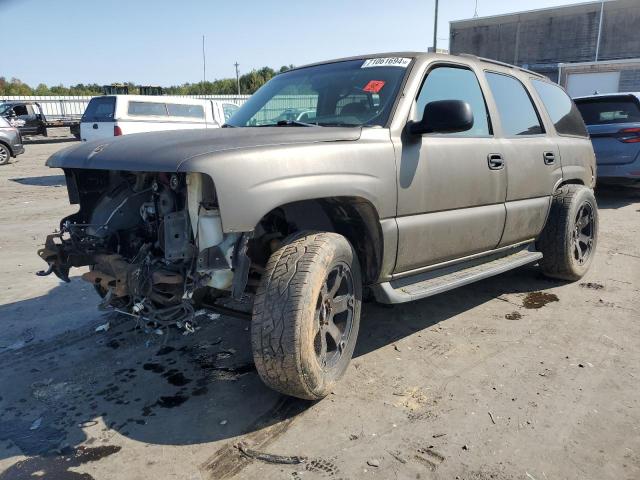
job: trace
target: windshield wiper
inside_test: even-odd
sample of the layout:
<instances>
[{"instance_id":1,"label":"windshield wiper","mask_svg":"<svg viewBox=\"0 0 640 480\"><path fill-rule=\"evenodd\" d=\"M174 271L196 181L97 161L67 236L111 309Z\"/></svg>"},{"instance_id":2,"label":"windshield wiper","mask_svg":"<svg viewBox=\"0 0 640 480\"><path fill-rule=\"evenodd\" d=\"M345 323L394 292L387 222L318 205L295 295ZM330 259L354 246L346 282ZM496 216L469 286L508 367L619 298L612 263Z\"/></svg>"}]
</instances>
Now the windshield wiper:
<instances>
[{"instance_id":1,"label":"windshield wiper","mask_svg":"<svg viewBox=\"0 0 640 480\"><path fill-rule=\"evenodd\" d=\"M226 123L222 125L221 128L238 128L237 126Z\"/></svg>"},{"instance_id":2,"label":"windshield wiper","mask_svg":"<svg viewBox=\"0 0 640 480\"><path fill-rule=\"evenodd\" d=\"M296 120L280 120L274 125L272 126L298 126L311 127L315 127L319 125L315 124L303 122Z\"/></svg>"}]
</instances>

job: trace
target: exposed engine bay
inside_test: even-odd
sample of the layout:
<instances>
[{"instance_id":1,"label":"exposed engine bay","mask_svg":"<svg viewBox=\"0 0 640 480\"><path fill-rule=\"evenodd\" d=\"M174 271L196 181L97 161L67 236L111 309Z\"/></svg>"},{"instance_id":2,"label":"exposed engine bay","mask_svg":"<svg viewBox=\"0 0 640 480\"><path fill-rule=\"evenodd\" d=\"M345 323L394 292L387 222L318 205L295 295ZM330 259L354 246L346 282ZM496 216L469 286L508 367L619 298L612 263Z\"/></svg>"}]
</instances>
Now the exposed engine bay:
<instances>
[{"instance_id":1,"label":"exposed engine bay","mask_svg":"<svg viewBox=\"0 0 640 480\"><path fill-rule=\"evenodd\" d=\"M70 202L81 205L79 211L61 221L59 231L48 236L44 247L37 253L50 267L38 275L55 274L68 283L70 267L89 266L90 270L82 275L83 279L91 283L102 297L101 308L112 309L134 316L153 326L175 324L192 332L198 298L213 293L241 298L247 284L250 264L246 249L251 233L223 233L213 181L207 176L196 172L186 174L73 169L66 169L65 173Z\"/></svg>"}]
</instances>

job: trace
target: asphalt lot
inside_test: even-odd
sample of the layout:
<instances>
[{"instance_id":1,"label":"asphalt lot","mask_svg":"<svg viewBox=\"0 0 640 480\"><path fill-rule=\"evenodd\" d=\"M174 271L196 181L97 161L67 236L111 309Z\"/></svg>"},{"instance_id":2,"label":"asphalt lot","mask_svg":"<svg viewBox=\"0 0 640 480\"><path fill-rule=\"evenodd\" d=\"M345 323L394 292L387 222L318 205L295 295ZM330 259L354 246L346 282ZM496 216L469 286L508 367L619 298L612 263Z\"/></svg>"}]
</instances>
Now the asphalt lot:
<instances>
[{"instance_id":1,"label":"asphalt lot","mask_svg":"<svg viewBox=\"0 0 640 480\"><path fill-rule=\"evenodd\" d=\"M61 217L72 212L61 172L43 167L47 156L76 142L61 136L31 142L19 161L0 167L0 328L0 480L29 478L76 479L367 479L601 479L634 480L640 475L640 190L606 190L598 192L601 220L599 245L593 268L581 282L570 284L544 279L535 267L527 267L437 297L392 308L371 304L364 306L360 337L353 362L333 394L317 404L282 397L263 386L252 365L247 321L230 317L204 318L196 334L159 336L134 328L133 321L96 310L97 296L75 271L70 284L33 275L44 266L35 253ZM108 332L96 332L95 327L110 321Z\"/></svg>"}]
</instances>

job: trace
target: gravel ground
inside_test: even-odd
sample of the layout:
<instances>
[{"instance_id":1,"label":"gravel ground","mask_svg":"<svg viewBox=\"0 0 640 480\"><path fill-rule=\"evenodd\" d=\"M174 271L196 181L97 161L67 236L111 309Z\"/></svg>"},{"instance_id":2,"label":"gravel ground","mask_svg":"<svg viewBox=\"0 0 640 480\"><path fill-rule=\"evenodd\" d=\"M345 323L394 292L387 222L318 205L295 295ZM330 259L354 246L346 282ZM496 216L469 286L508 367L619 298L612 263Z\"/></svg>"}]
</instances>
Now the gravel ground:
<instances>
[{"instance_id":1,"label":"gravel ground","mask_svg":"<svg viewBox=\"0 0 640 480\"><path fill-rule=\"evenodd\" d=\"M149 334L135 328L130 320L97 311L97 295L78 278L83 270L75 270L70 285L33 275L44 266L35 253L59 219L75 210L67 201L63 175L43 166L49 154L76 143L62 131L29 144L19 161L0 167L1 229L0 256L0 480L40 477L50 479L343 479L640 479L640 192L631 190L598 191L601 219L600 239L594 264L583 281L571 284L544 279L535 267L524 268L429 299L391 308L370 304L365 306L355 359L333 394L318 404L283 398L262 385L250 360L248 322L230 317L202 316L202 329L191 336ZM96 327L109 321L108 332L95 332Z\"/></svg>"}]
</instances>

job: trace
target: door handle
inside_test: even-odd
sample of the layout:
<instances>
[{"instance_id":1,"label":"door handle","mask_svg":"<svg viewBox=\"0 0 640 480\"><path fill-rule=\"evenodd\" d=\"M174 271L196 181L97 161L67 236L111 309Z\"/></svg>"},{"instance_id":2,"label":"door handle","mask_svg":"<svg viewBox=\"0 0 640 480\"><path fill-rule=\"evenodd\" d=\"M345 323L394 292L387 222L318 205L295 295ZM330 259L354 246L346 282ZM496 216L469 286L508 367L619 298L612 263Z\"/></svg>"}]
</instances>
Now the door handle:
<instances>
[{"instance_id":1,"label":"door handle","mask_svg":"<svg viewBox=\"0 0 640 480\"><path fill-rule=\"evenodd\" d=\"M543 156L544 162L547 165L554 164L555 162L555 154L552 152L544 152Z\"/></svg>"},{"instance_id":2,"label":"door handle","mask_svg":"<svg viewBox=\"0 0 640 480\"><path fill-rule=\"evenodd\" d=\"M98 124L96 123L93 124L93 129L98 129Z\"/></svg>"},{"instance_id":3,"label":"door handle","mask_svg":"<svg viewBox=\"0 0 640 480\"><path fill-rule=\"evenodd\" d=\"M495 170L499 170L503 168L504 166L504 161L501 154L489 154L487 158L488 162L489 169Z\"/></svg>"}]
</instances>

